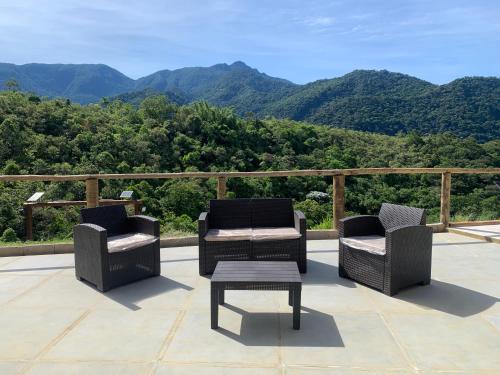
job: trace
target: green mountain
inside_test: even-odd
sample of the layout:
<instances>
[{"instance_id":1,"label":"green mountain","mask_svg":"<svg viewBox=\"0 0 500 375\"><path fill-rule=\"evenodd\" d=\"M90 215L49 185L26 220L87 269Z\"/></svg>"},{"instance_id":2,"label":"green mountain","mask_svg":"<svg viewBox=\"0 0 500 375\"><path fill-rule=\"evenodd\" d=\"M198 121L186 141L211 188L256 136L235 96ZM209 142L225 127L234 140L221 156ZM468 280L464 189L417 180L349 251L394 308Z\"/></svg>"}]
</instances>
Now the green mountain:
<instances>
[{"instance_id":1,"label":"green mountain","mask_svg":"<svg viewBox=\"0 0 500 375\"><path fill-rule=\"evenodd\" d=\"M202 100L214 105L233 108L237 114L244 115L250 112L261 118L271 116L358 130L390 134L415 131L422 134L437 133L448 131L463 137L472 136L481 142L500 138L500 79L492 77L465 77L444 85L436 85L407 75L385 71L357 70L338 78L320 80L303 85L298 85L286 80L269 76L240 62L229 64L218 64L207 68L196 67L173 70L162 70L134 81L106 65L90 65L30 64L24 65L0 64L0 88L10 79L15 79L23 90L50 97L65 97L83 104L99 102L104 96L137 105L148 96L163 94L178 105Z\"/></svg>"},{"instance_id":2,"label":"green mountain","mask_svg":"<svg viewBox=\"0 0 500 375\"><path fill-rule=\"evenodd\" d=\"M83 104L98 102L103 96L112 96L134 90L134 81L118 71L104 64L31 64L19 65L0 63L0 88L4 89L4 83L13 78L19 85L21 90L33 92L39 95L51 97L64 97Z\"/></svg>"},{"instance_id":3,"label":"green mountain","mask_svg":"<svg viewBox=\"0 0 500 375\"><path fill-rule=\"evenodd\" d=\"M384 71L355 71L340 78L317 81L306 85L298 92L275 103L266 109L266 113L279 117L288 117L293 119L345 128L389 134L395 134L400 131L404 132L415 131L426 134L449 131L463 137L472 136L481 141L500 138L500 78L470 77L459 79L445 85L435 85L406 75Z\"/></svg>"},{"instance_id":4,"label":"green mountain","mask_svg":"<svg viewBox=\"0 0 500 375\"><path fill-rule=\"evenodd\" d=\"M162 95L167 97L169 101L179 105L186 104L190 102L184 93L178 90L174 91L161 91L148 87L141 90L124 93L113 97L107 100L118 100L125 103L129 103L139 107L142 101L149 97Z\"/></svg>"},{"instance_id":5,"label":"green mountain","mask_svg":"<svg viewBox=\"0 0 500 375\"><path fill-rule=\"evenodd\" d=\"M271 77L252 68L241 62L236 62L230 65L226 64L218 64L208 68L184 68L172 71L166 70L160 71L136 81L136 89L142 89L148 87L161 91L181 90L193 101L205 101L220 106L232 106L240 114L251 112L262 114L263 108L278 100L292 93L299 86L283 79Z\"/></svg>"}]
</instances>

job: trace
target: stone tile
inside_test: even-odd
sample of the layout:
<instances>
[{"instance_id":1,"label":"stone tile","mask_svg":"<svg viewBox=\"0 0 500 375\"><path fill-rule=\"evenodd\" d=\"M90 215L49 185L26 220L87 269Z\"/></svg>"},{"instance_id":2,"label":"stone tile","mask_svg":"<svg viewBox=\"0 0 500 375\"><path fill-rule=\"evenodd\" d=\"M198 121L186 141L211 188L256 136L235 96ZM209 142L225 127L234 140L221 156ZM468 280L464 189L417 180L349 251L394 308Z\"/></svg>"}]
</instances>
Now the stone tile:
<instances>
[{"instance_id":1,"label":"stone tile","mask_svg":"<svg viewBox=\"0 0 500 375\"><path fill-rule=\"evenodd\" d=\"M436 370L500 370L500 339L498 334L489 324L479 317L470 317L465 319L447 314L391 314L386 315L387 322L396 335L400 343L404 346L419 369Z\"/></svg>"},{"instance_id":2,"label":"stone tile","mask_svg":"<svg viewBox=\"0 0 500 375\"><path fill-rule=\"evenodd\" d=\"M6 303L11 300L39 284L43 280L48 276L24 276L11 274L1 275L0 273L0 304Z\"/></svg>"},{"instance_id":3,"label":"stone tile","mask_svg":"<svg viewBox=\"0 0 500 375\"><path fill-rule=\"evenodd\" d=\"M188 255L186 257L182 257L174 258L169 257L161 260L161 274L167 277L177 276L184 277L199 277L198 259Z\"/></svg>"},{"instance_id":4,"label":"stone tile","mask_svg":"<svg viewBox=\"0 0 500 375\"><path fill-rule=\"evenodd\" d=\"M432 310L425 306L419 304L409 298L404 297L408 295L414 295L415 291L413 287L404 290L400 292L395 296L389 297L378 290L365 287L363 291L367 297L371 300L375 311L382 313L387 312L424 312ZM416 289L422 286L415 286Z\"/></svg>"},{"instance_id":5,"label":"stone tile","mask_svg":"<svg viewBox=\"0 0 500 375\"><path fill-rule=\"evenodd\" d=\"M339 285L334 285L327 287L320 285L314 285L304 284L301 297L301 305L311 309L324 312L361 311L369 312L374 311L375 307L371 299L364 292L365 287L353 284L353 287L347 287ZM288 293L285 292L280 295L280 311L287 312L292 309L288 304Z\"/></svg>"},{"instance_id":6,"label":"stone tile","mask_svg":"<svg viewBox=\"0 0 500 375\"><path fill-rule=\"evenodd\" d=\"M218 375L280 375L281 371L276 368L264 368L254 367L250 368L236 367L214 367L199 365L179 365L161 364L154 374L157 375L190 375L195 374Z\"/></svg>"},{"instance_id":7,"label":"stone tile","mask_svg":"<svg viewBox=\"0 0 500 375\"><path fill-rule=\"evenodd\" d=\"M188 303L189 296L193 293L197 280L196 278L176 277L167 277L162 276L149 278L114 289L106 292L95 307L97 309L107 309L114 308L126 310L153 309L169 310L173 309L177 310L187 308L186 303Z\"/></svg>"},{"instance_id":8,"label":"stone tile","mask_svg":"<svg viewBox=\"0 0 500 375\"><path fill-rule=\"evenodd\" d=\"M322 240L308 241L307 246L307 250L316 252L317 251L325 251L338 250L338 239L334 239L330 240Z\"/></svg>"},{"instance_id":9,"label":"stone tile","mask_svg":"<svg viewBox=\"0 0 500 375\"><path fill-rule=\"evenodd\" d=\"M279 298L287 298L288 293L285 291L259 291L229 290L225 292L225 302L233 307L250 312L264 312L277 313L279 310ZM210 311L210 282L200 282L193 293L190 305L191 309L196 309L208 312Z\"/></svg>"},{"instance_id":10,"label":"stone tile","mask_svg":"<svg viewBox=\"0 0 500 375\"><path fill-rule=\"evenodd\" d=\"M466 371L448 370L450 371L442 370L434 371L428 370L430 371L418 371L418 374L427 375L498 375L498 371L488 371L476 370Z\"/></svg>"},{"instance_id":11,"label":"stone tile","mask_svg":"<svg viewBox=\"0 0 500 375\"><path fill-rule=\"evenodd\" d=\"M131 311L100 310L92 312L72 330L56 345L45 355L44 359L53 360L81 360L150 361L157 355L178 314L176 310L164 311L143 310Z\"/></svg>"},{"instance_id":12,"label":"stone tile","mask_svg":"<svg viewBox=\"0 0 500 375\"><path fill-rule=\"evenodd\" d=\"M149 366L145 364L127 363L78 362L74 363L45 362L37 362L25 375L44 375L48 374L53 375L109 375L113 374L128 375L146 374L146 372Z\"/></svg>"},{"instance_id":13,"label":"stone tile","mask_svg":"<svg viewBox=\"0 0 500 375\"><path fill-rule=\"evenodd\" d=\"M58 276L50 278L39 286L31 290L27 293L11 302L12 306L29 309L33 308L49 306L55 308L64 308L70 306L74 308L82 308L86 309L90 308L99 301L106 298L98 291L92 287L79 281L73 276Z\"/></svg>"},{"instance_id":14,"label":"stone tile","mask_svg":"<svg viewBox=\"0 0 500 375\"><path fill-rule=\"evenodd\" d=\"M169 257L178 257L182 258L189 257L198 257L198 246L185 246L181 247L177 247L163 248L161 250L161 260L165 259Z\"/></svg>"},{"instance_id":15,"label":"stone tile","mask_svg":"<svg viewBox=\"0 0 500 375\"><path fill-rule=\"evenodd\" d=\"M29 275L33 274L37 275L44 274L51 274L59 272L66 269L74 269L74 254L51 254L49 255L23 256L14 261L7 264L0 269L0 275L5 273L12 274L16 274Z\"/></svg>"},{"instance_id":16,"label":"stone tile","mask_svg":"<svg viewBox=\"0 0 500 375\"><path fill-rule=\"evenodd\" d=\"M163 360L190 363L196 362L215 363L227 363L248 364L263 366L277 366L279 362L278 352L279 336L279 318L277 313L246 313L235 308L231 309L224 307L219 307L219 328L215 330L210 329L210 311L191 310L187 312L165 355Z\"/></svg>"},{"instance_id":17,"label":"stone tile","mask_svg":"<svg viewBox=\"0 0 500 375\"><path fill-rule=\"evenodd\" d=\"M1 270L3 266L16 260L20 258L21 257L17 257L11 256L13 257L0 257L0 270ZM1 249L0 252L1 254Z\"/></svg>"},{"instance_id":18,"label":"stone tile","mask_svg":"<svg viewBox=\"0 0 500 375\"><path fill-rule=\"evenodd\" d=\"M499 332L500 332L500 313L498 313L494 315L486 315L482 317L487 320L489 322L495 327L496 327Z\"/></svg>"},{"instance_id":19,"label":"stone tile","mask_svg":"<svg viewBox=\"0 0 500 375\"><path fill-rule=\"evenodd\" d=\"M409 370L395 369L372 370L362 369L355 369L346 367L330 368L297 367L290 367L285 369L285 374L288 375L407 375L415 373Z\"/></svg>"},{"instance_id":20,"label":"stone tile","mask_svg":"<svg viewBox=\"0 0 500 375\"><path fill-rule=\"evenodd\" d=\"M477 243L472 239L451 234L440 234L434 236L433 280L430 286L406 289L392 298L352 281L338 277L338 240L308 241L308 273L303 275L302 327L300 331L292 330L292 316L286 292L254 291L227 291L225 306L220 307L219 330L211 330L209 306L210 278L198 276L197 246L161 249L162 277L148 279L102 293L74 279L73 254L0 258L0 302L10 301L0 308L0 375L14 373L43 350L44 357L31 368L29 373L97 373L148 373L158 355L163 356L155 368L159 374L209 372L217 373L310 374L392 374L421 373L486 374L499 372L497 358L500 321L500 275L497 270L500 259L500 245ZM405 356L390 333L387 324L409 357ZM425 332L433 332L432 338L426 337Z\"/></svg>"},{"instance_id":21,"label":"stone tile","mask_svg":"<svg viewBox=\"0 0 500 375\"><path fill-rule=\"evenodd\" d=\"M374 313L363 313L357 312L328 314L318 311L310 310L302 313L300 331L290 330L290 324L282 324L281 330L282 342L282 352L283 362L287 365L324 366L345 366L379 368L408 368L408 363L379 315Z\"/></svg>"},{"instance_id":22,"label":"stone tile","mask_svg":"<svg viewBox=\"0 0 500 375\"><path fill-rule=\"evenodd\" d=\"M338 260L337 256L332 257L330 256L326 260L322 255L312 254L308 257L307 268L307 273L302 275L303 283L309 285L339 286L340 285L348 287L356 287L353 281L341 278L338 275Z\"/></svg>"},{"instance_id":23,"label":"stone tile","mask_svg":"<svg viewBox=\"0 0 500 375\"><path fill-rule=\"evenodd\" d=\"M480 314L485 312L500 311L500 300L493 295L498 295L492 289L499 289L499 284L492 284L487 281L481 280L470 280L465 283L468 287L459 285L464 282L446 282L433 279L430 285L422 286L418 285L403 290L394 296L390 297L376 290L366 288L365 293L374 301L377 311L386 312L421 312L437 313L442 312L453 315L464 317ZM487 290L487 293L476 290Z\"/></svg>"},{"instance_id":24,"label":"stone tile","mask_svg":"<svg viewBox=\"0 0 500 375\"><path fill-rule=\"evenodd\" d=\"M454 258L446 257L446 259L440 259L433 255L432 274L432 278L442 280L472 279L477 278L493 280L500 282L500 275L498 272L498 264L500 261L488 261L489 257L479 256L475 257L471 256L457 257Z\"/></svg>"},{"instance_id":25,"label":"stone tile","mask_svg":"<svg viewBox=\"0 0 500 375\"><path fill-rule=\"evenodd\" d=\"M0 352L0 359L4 360L17 359L32 359L44 348L60 335L74 322L82 316L85 310L69 308L54 308L50 307L37 309L15 308L5 306L0 311L0 325L1 329Z\"/></svg>"},{"instance_id":26,"label":"stone tile","mask_svg":"<svg viewBox=\"0 0 500 375\"><path fill-rule=\"evenodd\" d=\"M26 363L20 362L0 362L0 374L5 375L15 375L20 374Z\"/></svg>"}]
</instances>

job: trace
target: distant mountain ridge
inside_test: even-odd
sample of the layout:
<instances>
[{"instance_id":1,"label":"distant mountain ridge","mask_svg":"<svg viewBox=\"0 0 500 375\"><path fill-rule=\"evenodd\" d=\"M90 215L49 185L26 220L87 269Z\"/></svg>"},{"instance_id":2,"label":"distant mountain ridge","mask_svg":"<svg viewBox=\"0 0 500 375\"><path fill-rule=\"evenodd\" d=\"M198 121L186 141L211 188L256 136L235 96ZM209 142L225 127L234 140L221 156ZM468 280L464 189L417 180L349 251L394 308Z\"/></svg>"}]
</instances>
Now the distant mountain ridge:
<instances>
[{"instance_id":1,"label":"distant mountain ridge","mask_svg":"<svg viewBox=\"0 0 500 375\"><path fill-rule=\"evenodd\" d=\"M31 91L39 95L51 97L64 97L83 104L99 101L104 96L114 96L134 89L135 81L109 66L101 64L39 64L35 63L22 65L0 63L0 88L4 89L4 83L11 79L15 79L23 91Z\"/></svg>"},{"instance_id":2,"label":"distant mountain ridge","mask_svg":"<svg viewBox=\"0 0 500 375\"><path fill-rule=\"evenodd\" d=\"M421 133L432 133L449 131L463 137L472 136L481 141L500 139L500 79L493 77L465 77L443 85L436 85L404 74L385 71L357 70L338 78L318 80L304 85L299 85L283 79L269 76L239 61L232 64L219 64L209 67L195 67L172 70L162 70L147 76L134 80L108 66L100 64L33 64L19 65L0 63L0 87L4 89L4 83L10 79L15 79L22 90L50 97L64 97L83 104L98 102L104 97L120 100L138 105L147 96L165 94L171 101L180 104L203 100L218 106L232 106L239 115L251 113L259 117L272 116L353 129L390 134L413 131Z\"/></svg>"}]
</instances>

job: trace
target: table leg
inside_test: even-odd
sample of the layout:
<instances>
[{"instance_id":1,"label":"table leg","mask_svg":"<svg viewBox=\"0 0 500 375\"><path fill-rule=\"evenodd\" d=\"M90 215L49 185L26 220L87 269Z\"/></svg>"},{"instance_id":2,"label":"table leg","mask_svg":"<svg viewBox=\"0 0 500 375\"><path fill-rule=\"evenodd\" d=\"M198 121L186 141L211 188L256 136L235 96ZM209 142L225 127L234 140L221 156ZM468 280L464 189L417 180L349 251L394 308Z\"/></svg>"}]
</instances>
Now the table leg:
<instances>
[{"instance_id":1,"label":"table leg","mask_svg":"<svg viewBox=\"0 0 500 375\"><path fill-rule=\"evenodd\" d=\"M289 306L293 306L293 288L290 288L289 291L289 300L288 302Z\"/></svg>"},{"instance_id":2,"label":"table leg","mask_svg":"<svg viewBox=\"0 0 500 375\"><path fill-rule=\"evenodd\" d=\"M224 305L225 301L225 289L221 288L219 288L218 291L218 302L220 305Z\"/></svg>"},{"instance_id":3,"label":"table leg","mask_svg":"<svg viewBox=\"0 0 500 375\"><path fill-rule=\"evenodd\" d=\"M300 329L300 320L301 298L301 286L293 288L293 328L297 330Z\"/></svg>"},{"instance_id":4,"label":"table leg","mask_svg":"<svg viewBox=\"0 0 500 375\"><path fill-rule=\"evenodd\" d=\"M218 328L218 289L215 285L211 285L211 328L214 329Z\"/></svg>"}]
</instances>

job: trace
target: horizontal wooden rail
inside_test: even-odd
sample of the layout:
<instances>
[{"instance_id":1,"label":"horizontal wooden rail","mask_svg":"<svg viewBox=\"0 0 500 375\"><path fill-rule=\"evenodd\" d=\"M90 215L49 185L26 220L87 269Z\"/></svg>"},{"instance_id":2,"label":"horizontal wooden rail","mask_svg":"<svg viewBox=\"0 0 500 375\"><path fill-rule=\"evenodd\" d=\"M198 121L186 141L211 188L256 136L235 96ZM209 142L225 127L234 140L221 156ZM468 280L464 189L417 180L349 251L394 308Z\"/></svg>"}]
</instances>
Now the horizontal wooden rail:
<instances>
[{"instance_id":1,"label":"horizontal wooden rail","mask_svg":"<svg viewBox=\"0 0 500 375\"><path fill-rule=\"evenodd\" d=\"M23 208L25 224L25 237L27 241L33 240L33 213L34 209L51 207L54 208L81 206L88 206L88 201L72 201L62 200L60 201L38 202L26 202L23 204ZM141 200L126 200L104 199L100 199L97 205L130 205L134 206L134 214L140 214L143 201Z\"/></svg>"},{"instance_id":2,"label":"horizontal wooden rail","mask_svg":"<svg viewBox=\"0 0 500 375\"><path fill-rule=\"evenodd\" d=\"M201 179L222 177L231 178L244 177L249 178L278 177L329 176L342 175L347 176L370 175L403 174L441 174L445 173L456 174L500 174L500 168L359 168L357 169L336 169L314 170L295 170L273 171L239 172L189 172L167 173L143 173L121 174L95 174L73 175L0 175L0 181L4 182L23 181L85 181L90 179L109 180L140 179L165 179L188 178L203 178Z\"/></svg>"},{"instance_id":3,"label":"horizontal wooden rail","mask_svg":"<svg viewBox=\"0 0 500 375\"><path fill-rule=\"evenodd\" d=\"M345 169L303 170L267 171L243 172L189 172L165 173L104 174L62 175L0 175L0 182L33 181L61 182L66 181L85 181L86 189L86 207L95 207L99 205L99 180L135 180L192 178L202 179L217 178L217 199L225 199L227 190L226 184L228 178L252 178L326 176L333 177L333 201L332 212L333 229L338 229L339 221L344 217L345 181L346 176L401 174L441 174L441 202L440 223L435 224L438 231L446 230L450 223L451 174L500 174L500 168L440 168L367 168Z\"/></svg>"}]
</instances>

